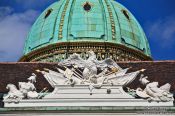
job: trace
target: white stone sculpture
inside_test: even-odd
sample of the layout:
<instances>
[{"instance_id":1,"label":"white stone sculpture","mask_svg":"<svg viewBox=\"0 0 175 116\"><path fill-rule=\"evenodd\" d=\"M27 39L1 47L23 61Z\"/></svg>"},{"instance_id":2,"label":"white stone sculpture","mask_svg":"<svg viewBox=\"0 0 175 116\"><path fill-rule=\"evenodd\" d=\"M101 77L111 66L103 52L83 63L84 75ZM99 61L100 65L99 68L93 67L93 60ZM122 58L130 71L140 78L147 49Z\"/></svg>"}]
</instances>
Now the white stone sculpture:
<instances>
[{"instance_id":1,"label":"white stone sculpture","mask_svg":"<svg viewBox=\"0 0 175 116\"><path fill-rule=\"evenodd\" d=\"M142 88L137 88L136 93L139 97L146 99L148 99L148 101L165 102L172 101L173 99L173 94L170 93L170 91L171 85L169 84L168 83L160 87L157 86L159 86L158 82L151 82L148 80L146 79L149 77L145 77L142 75L140 79L141 83L146 86L144 90L140 89Z\"/></svg>"},{"instance_id":2,"label":"white stone sculpture","mask_svg":"<svg viewBox=\"0 0 175 116\"><path fill-rule=\"evenodd\" d=\"M51 93L45 88L39 93L37 93L34 84L36 81L36 75L32 73L32 76L28 78L28 82L19 82L19 90L13 86L10 90L8 95L4 99L5 107L33 107L40 106L38 107L49 106L173 106L172 98L172 94L169 93L170 86L171 85L167 84L159 88L157 82L150 83L147 77L141 76L140 80L142 84L146 85L146 87L143 91L140 87L136 90L129 90L135 95L139 96L144 99L137 99L123 90L123 86L124 87L129 84L136 79L137 75L146 69L142 69L134 72L126 73L131 68L122 69L116 62L109 58L101 61L98 61L94 52L92 51L88 51L89 58L86 60L83 59L76 53L72 55L67 59L61 62L59 62L57 67L55 67L56 71L44 68L41 72L40 70L35 70L43 75L43 76L50 84L54 89ZM19 100L19 104L10 104L8 99L11 95L13 99L15 95L23 100ZM149 103L146 99L155 101L159 101L162 103ZM17 96L14 91L18 92Z\"/></svg>"},{"instance_id":3,"label":"white stone sculpture","mask_svg":"<svg viewBox=\"0 0 175 116\"><path fill-rule=\"evenodd\" d=\"M36 76L33 72L32 75L33 76L31 76L26 80L28 80L27 84L26 82L19 82L19 90L24 94L25 98L32 99L34 99L38 97L38 93L36 91L36 87L35 89L34 83L36 83Z\"/></svg>"},{"instance_id":4,"label":"white stone sculpture","mask_svg":"<svg viewBox=\"0 0 175 116\"><path fill-rule=\"evenodd\" d=\"M4 100L11 101L11 102L15 101L13 102L18 102L22 99L34 99L38 98L39 95L38 94L36 91L36 89L34 85L35 82L36 84L36 76L33 72L32 74L33 75L28 78L28 80L27 78L28 82L19 82L19 91L16 86L12 84L8 84L6 88L10 90L9 91L8 93L4 98Z\"/></svg>"},{"instance_id":5,"label":"white stone sculpture","mask_svg":"<svg viewBox=\"0 0 175 116\"><path fill-rule=\"evenodd\" d=\"M20 102L18 101L24 98L24 97L23 93L17 89L17 87L13 84L9 84L5 87L10 91L8 93L4 98L6 101L8 98L8 102Z\"/></svg>"},{"instance_id":6,"label":"white stone sculpture","mask_svg":"<svg viewBox=\"0 0 175 116\"><path fill-rule=\"evenodd\" d=\"M51 85L55 88L55 86L60 85L90 85L91 87L98 88L102 87L103 84L114 85L119 85L124 86L128 84L134 80L138 74L142 71L144 71L143 69L138 71L126 74L126 73L129 68L123 69L116 64L113 60L109 58L105 60L101 61L98 61L94 52L93 51L89 51L88 54L89 54L89 58L86 60L84 60L77 54L76 53L72 55L66 60L62 61L63 62L58 63L58 67L58 72L47 69L44 70L46 71L40 71L38 70L36 71L41 72ZM60 69L59 67L63 67L61 68Z\"/></svg>"},{"instance_id":7,"label":"white stone sculpture","mask_svg":"<svg viewBox=\"0 0 175 116\"><path fill-rule=\"evenodd\" d=\"M101 61L98 61L94 52L89 50L88 55L89 53L89 58L86 60L82 59L79 55L75 53L72 55L67 59L63 61L58 63L57 71L50 70L48 69L44 69L44 71L37 70L37 72L38 72L42 73L45 78L50 84L54 89L54 91L46 96L46 98L53 97L57 96L60 91L60 89L64 84L65 88L67 86L88 86L90 96L93 92L96 89L100 90L103 86L107 86L106 91L110 91L110 86L117 86L122 89L123 86L125 86L130 83L136 78L139 73L144 71L144 69L137 71L129 73L126 72L131 68L122 69L120 66L118 66L116 62L109 58ZM106 94L110 93L106 92Z\"/></svg>"}]
</instances>

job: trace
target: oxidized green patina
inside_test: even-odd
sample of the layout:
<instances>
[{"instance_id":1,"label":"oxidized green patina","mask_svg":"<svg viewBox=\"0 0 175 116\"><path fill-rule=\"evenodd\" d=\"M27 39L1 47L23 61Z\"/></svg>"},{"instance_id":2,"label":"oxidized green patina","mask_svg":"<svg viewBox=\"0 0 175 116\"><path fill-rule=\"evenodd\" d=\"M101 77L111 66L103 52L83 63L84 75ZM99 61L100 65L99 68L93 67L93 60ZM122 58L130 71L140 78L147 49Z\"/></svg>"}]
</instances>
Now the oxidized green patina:
<instances>
[{"instance_id":1,"label":"oxidized green patina","mask_svg":"<svg viewBox=\"0 0 175 116\"><path fill-rule=\"evenodd\" d=\"M32 51L42 47L56 43L67 42L79 42L83 41L96 42L108 42L112 43L121 44L133 49L141 51L147 56L151 56L149 45L148 41L142 28L138 22L135 18L125 7L118 3L112 0L61 0L56 2L47 8L39 17L33 25L29 34L26 41L25 45L24 54L28 54Z\"/></svg>"}]
</instances>

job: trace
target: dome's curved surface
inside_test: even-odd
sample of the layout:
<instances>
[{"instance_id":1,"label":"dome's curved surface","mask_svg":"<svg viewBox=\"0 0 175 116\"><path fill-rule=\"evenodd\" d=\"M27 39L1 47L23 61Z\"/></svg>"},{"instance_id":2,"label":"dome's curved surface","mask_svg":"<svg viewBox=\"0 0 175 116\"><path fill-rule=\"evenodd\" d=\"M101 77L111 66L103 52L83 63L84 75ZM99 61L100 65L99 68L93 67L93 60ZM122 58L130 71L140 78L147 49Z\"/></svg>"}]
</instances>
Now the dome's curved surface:
<instances>
[{"instance_id":1,"label":"dome's curved surface","mask_svg":"<svg viewBox=\"0 0 175 116\"><path fill-rule=\"evenodd\" d=\"M33 52L48 46L54 45L58 43L63 43L86 42L107 43L124 46L139 53L146 56L148 60L151 56L149 45L148 41L142 28L138 22L132 14L125 7L118 3L112 0L61 0L56 2L47 8L39 17L33 25L25 43L24 54L25 55L33 53Z\"/></svg>"}]
</instances>

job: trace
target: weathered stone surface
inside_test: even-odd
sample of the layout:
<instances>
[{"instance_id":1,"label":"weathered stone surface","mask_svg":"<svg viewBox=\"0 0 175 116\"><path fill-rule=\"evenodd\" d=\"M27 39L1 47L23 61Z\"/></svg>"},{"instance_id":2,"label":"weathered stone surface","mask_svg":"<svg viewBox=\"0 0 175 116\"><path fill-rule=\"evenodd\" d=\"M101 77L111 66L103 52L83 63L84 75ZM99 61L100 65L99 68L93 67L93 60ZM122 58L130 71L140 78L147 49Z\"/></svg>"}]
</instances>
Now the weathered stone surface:
<instances>
[{"instance_id":1,"label":"weathered stone surface","mask_svg":"<svg viewBox=\"0 0 175 116\"><path fill-rule=\"evenodd\" d=\"M33 115L37 116L37 115L41 116L52 115L71 116L69 115L83 116L87 116L91 115L96 116L98 115L103 116L110 115L108 116L115 115L119 115L126 116L124 115L131 116L135 116L137 112L138 116L145 115L143 116L152 114L155 115L161 114L168 115L173 115L175 112L175 108L173 107L135 107L114 107L109 107L111 106L105 107L95 107L97 106L91 107L77 107L73 106L75 107L45 107L27 108L0 108L0 113L1 111L2 116L13 116L15 115L20 116L29 115Z\"/></svg>"},{"instance_id":2,"label":"weathered stone surface","mask_svg":"<svg viewBox=\"0 0 175 116\"><path fill-rule=\"evenodd\" d=\"M53 89L41 74L36 72L37 69L43 70L43 68L48 68L53 70L57 70L55 68L57 65L57 63L0 63L0 92L3 93L7 92L6 85L10 83L17 85L19 81L25 82L27 79L33 72L37 74L37 79L38 83L36 83L36 88L40 91L45 87L49 88L50 91L54 90ZM155 81L159 82L160 86L164 84L169 83L172 85L171 91L174 92L175 88L175 61L158 61L152 62L150 61L146 62L140 61L142 62L119 62L118 64L123 68L131 67L133 68L128 71L134 71L139 70L144 68L146 71L144 73L145 76L148 76L150 81ZM139 75L135 81L134 81L129 85L128 86L135 89L136 88L142 86L138 80L139 79Z\"/></svg>"}]
</instances>

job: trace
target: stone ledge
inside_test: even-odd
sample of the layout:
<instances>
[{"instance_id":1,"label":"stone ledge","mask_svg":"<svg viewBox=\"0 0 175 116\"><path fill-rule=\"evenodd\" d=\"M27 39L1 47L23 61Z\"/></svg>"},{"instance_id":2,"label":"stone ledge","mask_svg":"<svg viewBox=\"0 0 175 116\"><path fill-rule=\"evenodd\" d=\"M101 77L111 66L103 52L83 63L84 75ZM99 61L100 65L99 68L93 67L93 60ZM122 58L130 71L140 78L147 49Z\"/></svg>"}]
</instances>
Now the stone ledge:
<instances>
[{"instance_id":1,"label":"stone ledge","mask_svg":"<svg viewBox=\"0 0 175 116\"><path fill-rule=\"evenodd\" d=\"M129 113L146 114L150 114L148 113L155 114L159 113L164 114L174 114L175 112L175 107L99 107L101 106L97 107L95 106L93 107L41 107L29 108L0 108L0 114L5 114L10 113L8 114L17 113L49 113Z\"/></svg>"}]
</instances>

